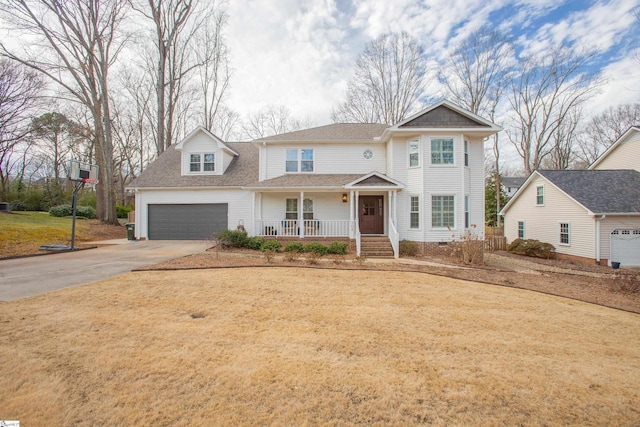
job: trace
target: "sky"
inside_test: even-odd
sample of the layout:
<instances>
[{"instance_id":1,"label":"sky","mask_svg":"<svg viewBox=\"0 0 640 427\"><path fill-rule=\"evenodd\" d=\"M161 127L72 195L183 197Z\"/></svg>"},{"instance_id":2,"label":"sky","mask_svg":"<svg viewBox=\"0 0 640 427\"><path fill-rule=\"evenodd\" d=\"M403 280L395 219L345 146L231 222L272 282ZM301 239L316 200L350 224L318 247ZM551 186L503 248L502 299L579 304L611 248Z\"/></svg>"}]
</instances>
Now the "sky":
<instances>
[{"instance_id":1,"label":"sky","mask_svg":"<svg viewBox=\"0 0 640 427\"><path fill-rule=\"evenodd\" d=\"M640 15L640 0L573 1L545 0L228 0L229 21L226 35L233 69L232 85L228 102L229 106L242 114L249 114L269 105L286 105L297 119L307 119L317 126L331 123L331 110L342 100L348 82L353 75L356 58L368 42L385 33L406 31L422 43L430 60L437 64L443 64L455 44L483 25L489 24L514 40L517 54L539 53L560 44L596 50L597 54L592 66L601 70L606 82L600 93L585 106L586 115L596 115L611 106L640 101L640 22L633 11ZM432 99L444 97L443 88L436 81L428 87L429 93L424 97Z\"/></svg>"}]
</instances>

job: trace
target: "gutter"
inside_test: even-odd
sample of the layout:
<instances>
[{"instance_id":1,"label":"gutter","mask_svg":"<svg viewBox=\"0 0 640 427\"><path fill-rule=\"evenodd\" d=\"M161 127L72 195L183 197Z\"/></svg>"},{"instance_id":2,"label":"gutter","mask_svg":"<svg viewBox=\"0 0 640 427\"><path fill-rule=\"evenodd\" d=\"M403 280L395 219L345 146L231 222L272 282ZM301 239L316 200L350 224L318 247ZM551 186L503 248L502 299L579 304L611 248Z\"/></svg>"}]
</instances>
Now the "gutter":
<instances>
[{"instance_id":1,"label":"gutter","mask_svg":"<svg viewBox=\"0 0 640 427\"><path fill-rule=\"evenodd\" d=\"M600 256L601 248L600 232L601 228L601 221L606 218L605 214L599 216L599 219L596 215L596 221L595 234L596 232L595 241L595 248L596 254L595 258L596 262L597 265L601 265L601 260Z\"/></svg>"}]
</instances>

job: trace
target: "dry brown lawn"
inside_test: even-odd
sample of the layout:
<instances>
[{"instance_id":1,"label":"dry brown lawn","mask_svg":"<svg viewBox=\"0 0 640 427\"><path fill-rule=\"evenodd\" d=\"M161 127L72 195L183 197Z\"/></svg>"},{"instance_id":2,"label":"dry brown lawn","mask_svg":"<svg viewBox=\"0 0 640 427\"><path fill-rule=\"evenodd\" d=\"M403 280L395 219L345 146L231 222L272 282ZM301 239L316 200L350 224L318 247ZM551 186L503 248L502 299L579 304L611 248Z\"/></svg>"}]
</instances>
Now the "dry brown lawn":
<instances>
[{"instance_id":1,"label":"dry brown lawn","mask_svg":"<svg viewBox=\"0 0 640 427\"><path fill-rule=\"evenodd\" d=\"M106 281L0 305L0 419L19 419L22 425L122 425L415 425L640 425L640 315L542 294L411 272L322 270L272 267L131 273Z\"/></svg>"}]
</instances>

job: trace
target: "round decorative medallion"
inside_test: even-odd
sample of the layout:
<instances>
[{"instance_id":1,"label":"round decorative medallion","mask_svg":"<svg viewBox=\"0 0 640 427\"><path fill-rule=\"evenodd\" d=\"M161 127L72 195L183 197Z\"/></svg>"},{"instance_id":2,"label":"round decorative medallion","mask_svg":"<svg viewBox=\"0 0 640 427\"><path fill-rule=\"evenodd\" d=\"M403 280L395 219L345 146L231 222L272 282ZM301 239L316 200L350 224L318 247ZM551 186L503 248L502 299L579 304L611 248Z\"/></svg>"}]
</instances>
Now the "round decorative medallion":
<instances>
[{"instance_id":1,"label":"round decorative medallion","mask_svg":"<svg viewBox=\"0 0 640 427\"><path fill-rule=\"evenodd\" d=\"M364 149L363 155L364 159L369 160L373 158L373 154L372 150L368 149L366 149L365 151Z\"/></svg>"}]
</instances>

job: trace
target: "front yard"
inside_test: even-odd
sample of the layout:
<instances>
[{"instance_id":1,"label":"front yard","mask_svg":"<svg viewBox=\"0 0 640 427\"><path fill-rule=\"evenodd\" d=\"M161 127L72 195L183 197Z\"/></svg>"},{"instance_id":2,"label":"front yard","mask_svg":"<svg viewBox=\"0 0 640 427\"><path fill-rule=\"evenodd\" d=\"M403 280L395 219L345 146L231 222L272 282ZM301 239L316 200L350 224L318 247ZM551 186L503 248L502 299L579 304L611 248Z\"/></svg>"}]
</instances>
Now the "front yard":
<instances>
[{"instance_id":1,"label":"front yard","mask_svg":"<svg viewBox=\"0 0 640 427\"><path fill-rule=\"evenodd\" d=\"M637 425L640 421L640 315L537 293L412 272L315 269L272 267L135 272L102 282L3 304L0 313L0 390L0 419L18 419L25 425L345 425L361 424L400 425Z\"/></svg>"}]
</instances>

